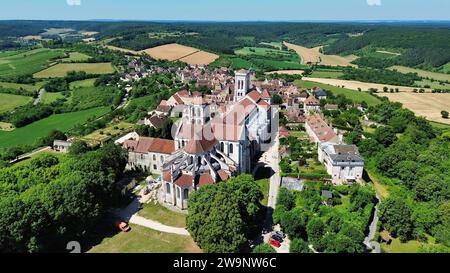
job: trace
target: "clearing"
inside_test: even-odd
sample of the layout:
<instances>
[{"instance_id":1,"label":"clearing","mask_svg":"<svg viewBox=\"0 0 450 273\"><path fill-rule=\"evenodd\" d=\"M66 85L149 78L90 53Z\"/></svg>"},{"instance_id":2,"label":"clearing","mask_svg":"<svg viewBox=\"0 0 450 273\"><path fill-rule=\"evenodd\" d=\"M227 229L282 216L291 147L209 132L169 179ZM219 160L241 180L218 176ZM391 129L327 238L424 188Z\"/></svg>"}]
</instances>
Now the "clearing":
<instances>
[{"instance_id":1,"label":"clearing","mask_svg":"<svg viewBox=\"0 0 450 273\"><path fill-rule=\"evenodd\" d=\"M373 83L369 83L357 81L348 80L334 79L319 78L305 77L304 80L316 82L335 86L349 88L349 89L358 90L359 87L363 91L368 91L372 88L377 89L379 93L382 92L384 87L388 87L389 89L393 88L394 89L398 88L400 92L413 92L414 89L418 89L415 87L409 87L392 85ZM432 89L424 88L426 92L431 92Z\"/></svg>"},{"instance_id":2,"label":"clearing","mask_svg":"<svg viewBox=\"0 0 450 273\"><path fill-rule=\"evenodd\" d=\"M34 74L34 78L46 78L65 77L69 71L83 71L89 74L109 74L114 72L114 68L111 63L60 63L49 68Z\"/></svg>"},{"instance_id":3,"label":"clearing","mask_svg":"<svg viewBox=\"0 0 450 273\"><path fill-rule=\"evenodd\" d=\"M33 98L28 96L24 96L9 94L0 93L0 113L8 112L9 111L13 110L17 107L28 104L29 103L34 100L33 99Z\"/></svg>"},{"instance_id":4,"label":"clearing","mask_svg":"<svg viewBox=\"0 0 450 273\"><path fill-rule=\"evenodd\" d=\"M446 93L381 93L378 94L389 98L389 100L402 103L404 107L409 109L419 116L422 116L429 120L437 122L446 124L450 124L450 119L446 119L442 118L441 113L442 110L450 111L450 94Z\"/></svg>"},{"instance_id":5,"label":"clearing","mask_svg":"<svg viewBox=\"0 0 450 273\"><path fill-rule=\"evenodd\" d=\"M92 248L87 252L96 253L202 253L201 249L194 242L191 237L159 232L143 227L131 224L131 231L127 233L122 232L111 236L102 240L101 243Z\"/></svg>"},{"instance_id":6,"label":"clearing","mask_svg":"<svg viewBox=\"0 0 450 273\"><path fill-rule=\"evenodd\" d=\"M308 78L303 78L304 80L298 80L294 82L298 87L310 89L315 87L319 87L325 90L329 90L336 96L341 94L352 100L356 102L360 102L364 101L370 106L376 105L380 103L379 99L369 93L365 92L361 92L354 90L346 88L339 87L325 84L309 81L306 80Z\"/></svg>"},{"instance_id":7,"label":"clearing","mask_svg":"<svg viewBox=\"0 0 450 273\"><path fill-rule=\"evenodd\" d=\"M47 118L38 121L10 132L6 132L0 131L0 149L18 145L30 145L40 138L47 136L52 130L58 130L66 132L73 128L76 125L85 123L89 118L102 116L110 111L110 107L99 107L82 111L53 115Z\"/></svg>"}]
</instances>

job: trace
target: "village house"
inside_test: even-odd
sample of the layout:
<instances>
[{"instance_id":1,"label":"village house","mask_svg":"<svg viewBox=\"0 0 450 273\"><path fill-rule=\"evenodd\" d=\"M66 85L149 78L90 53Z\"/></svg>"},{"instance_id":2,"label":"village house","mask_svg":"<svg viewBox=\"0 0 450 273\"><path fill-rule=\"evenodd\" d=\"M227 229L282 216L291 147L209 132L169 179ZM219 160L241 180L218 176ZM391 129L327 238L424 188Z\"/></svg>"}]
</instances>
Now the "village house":
<instances>
[{"instance_id":1,"label":"village house","mask_svg":"<svg viewBox=\"0 0 450 273\"><path fill-rule=\"evenodd\" d=\"M340 142L340 138L337 134L333 129L333 128L328 125L320 115L314 114L315 115L310 115L306 117L305 126L306 131L310 137L311 141L315 143L327 142L338 143Z\"/></svg>"},{"instance_id":2,"label":"village house","mask_svg":"<svg viewBox=\"0 0 450 273\"><path fill-rule=\"evenodd\" d=\"M69 151L69 149L72 145L72 143L68 141L58 140L54 140L53 145L53 147L52 147L54 151L64 153L68 153Z\"/></svg>"},{"instance_id":3,"label":"village house","mask_svg":"<svg viewBox=\"0 0 450 273\"><path fill-rule=\"evenodd\" d=\"M347 145L328 142L324 142L318 145L318 160L325 165L328 173L332 176L332 181L336 184L357 182L362 178L364 166L364 161L360 154L356 145Z\"/></svg>"}]
</instances>

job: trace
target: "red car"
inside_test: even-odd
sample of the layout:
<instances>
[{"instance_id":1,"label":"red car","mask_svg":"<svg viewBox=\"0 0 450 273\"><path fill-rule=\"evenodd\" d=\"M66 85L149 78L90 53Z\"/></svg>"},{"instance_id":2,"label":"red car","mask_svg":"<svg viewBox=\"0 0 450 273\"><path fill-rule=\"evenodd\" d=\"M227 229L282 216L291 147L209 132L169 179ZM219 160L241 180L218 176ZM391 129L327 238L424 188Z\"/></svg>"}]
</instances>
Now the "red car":
<instances>
[{"instance_id":1,"label":"red car","mask_svg":"<svg viewBox=\"0 0 450 273\"><path fill-rule=\"evenodd\" d=\"M269 244L277 248L279 248L281 245L279 241L272 239L270 239L269 242Z\"/></svg>"},{"instance_id":2,"label":"red car","mask_svg":"<svg viewBox=\"0 0 450 273\"><path fill-rule=\"evenodd\" d=\"M122 231L123 232L128 232L132 229L131 228L126 222L121 222L117 223L117 225L118 229Z\"/></svg>"}]
</instances>

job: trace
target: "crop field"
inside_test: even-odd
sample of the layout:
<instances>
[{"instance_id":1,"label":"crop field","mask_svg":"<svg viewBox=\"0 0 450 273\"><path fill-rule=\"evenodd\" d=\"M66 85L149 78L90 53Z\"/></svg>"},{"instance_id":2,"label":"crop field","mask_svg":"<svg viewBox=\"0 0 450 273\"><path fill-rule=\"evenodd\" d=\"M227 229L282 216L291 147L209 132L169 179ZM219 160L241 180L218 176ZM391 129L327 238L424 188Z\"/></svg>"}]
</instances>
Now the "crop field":
<instances>
[{"instance_id":1,"label":"crop field","mask_svg":"<svg viewBox=\"0 0 450 273\"><path fill-rule=\"evenodd\" d=\"M412 68L401 66L394 66L389 68L389 69L394 70L394 69L402 73L416 73L421 77L428 78L441 81L450 81L450 74L446 74L434 72L432 72L424 70Z\"/></svg>"},{"instance_id":2,"label":"crop field","mask_svg":"<svg viewBox=\"0 0 450 273\"><path fill-rule=\"evenodd\" d=\"M47 104L49 104L59 99L64 98L64 96L61 91L56 93L45 92L42 98L42 103Z\"/></svg>"},{"instance_id":3,"label":"crop field","mask_svg":"<svg viewBox=\"0 0 450 273\"><path fill-rule=\"evenodd\" d=\"M183 58L179 59L181 61L191 65L207 65L213 62L219 58L219 56L215 54L203 51L200 51L193 54Z\"/></svg>"},{"instance_id":4,"label":"crop field","mask_svg":"<svg viewBox=\"0 0 450 273\"><path fill-rule=\"evenodd\" d=\"M177 44L166 44L168 45L164 45L156 47L143 50L146 53L155 59L160 59L164 60L173 61L178 60L182 58L195 53L199 51L198 49L181 45Z\"/></svg>"},{"instance_id":5,"label":"crop field","mask_svg":"<svg viewBox=\"0 0 450 273\"><path fill-rule=\"evenodd\" d=\"M70 52L69 54L69 58L66 58L62 59L62 62L80 62L89 60L91 57L85 54L77 52Z\"/></svg>"},{"instance_id":6,"label":"crop field","mask_svg":"<svg viewBox=\"0 0 450 273\"><path fill-rule=\"evenodd\" d=\"M273 71L265 73L268 74L277 74L284 75L282 74L287 75L303 75L304 71L302 70L279 70L277 71Z\"/></svg>"},{"instance_id":7,"label":"crop field","mask_svg":"<svg viewBox=\"0 0 450 273\"><path fill-rule=\"evenodd\" d=\"M18 76L23 75L32 74L44 69L49 65L51 60L63 57L64 55L63 51L47 49L40 48L5 57L0 57L0 77L5 78Z\"/></svg>"},{"instance_id":8,"label":"crop field","mask_svg":"<svg viewBox=\"0 0 450 273\"><path fill-rule=\"evenodd\" d=\"M280 42L262 42L259 44L264 45L271 46L277 49L280 49L281 51L283 44Z\"/></svg>"},{"instance_id":9,"label":"crop field","mask_svg":"<svg viewBox=\"0 0 450 273\"><path fill-rule=\"evenodd\" d=\"M366 92L361 92L354 90L334 86L330 85L324 84L303 80L298 80L294 83L300 88L306 88L310 89L314 87L319 87L325 90L329 90L335 95L343 95L348 98L356 102L360 102L365 101L369 106L373 106L382 102L379 99Z\"/></svg>"},{"instance_id":10,"label":"crop field","mask_svg":"<svg viewBox=\"0 0 450 273\"><path fill-rule=\"evenodd\" d=\"M49 68L34 74L34 78L51 78L62 77L66 76L68 72L73 71L83 71L89 74L109 74L114 72L114 68L111 63L60 63Z\"/></svg>"},{"instance_id":11,"label":"crop field","mask_svg":"<svg viewBox=\"0 0 450 273\"><path fill-rule=\"evenodd\" d=\"M305 77L304 80L320 83L341 87L343 86L350 89L357 90L359 88L363 91L369 91L370 88L374 88L378 90L378 93L383 92L383 88L386 87L390 89L393 88L393 89L398 88L400 92L413 92L413 90L417 88L413 87L410 87L390 85L374 83L368 83L364 82L347 80L335 79L316 78L310 77ZM432 89L424 88L426 92L431 92Z\"/></svg>"},{"instance_id":12,"label":"crop field","mask_svg":"<svg viewBox=\"0 0 450 273\"><path fill-rule=\"evenodd\" d=\"M293 50L300 56L302 60L302 64L309 64L307 63L315 64L319 63L323 65L336 66L349 66L356 67L356 65L350 63L358 58L358 57L354 55L350 55L344 57L336 55L327 55L320 53L321 47L309 48L304 47L290 43L284 42L284 43L288 48Z\"/></svg>"},{"instance_id":13,"label":"crop field","mask_svg":"<svg viewBox=\"0 0 450 273\"><path fill-rule=\"evenodd\" d=\"M450 124L450 119L443 119L440 112L444 110L449 111L450 109L450 94L430 93L420 94L422 93L380 93L379 95L387 97L392 101L399 102L419 116L422 116L429 120L441 123Z\"/></svg>"},{"instance_id":14,"label":"crop field","mask_svg":"<svg viewBox=\"0 0 450 273\"><path fill-rule=\"evenodd\" d=\"M111 50L117 51L130 54L135 55L137 55L141 53L138 51L131 50L127 49L114 46L110 45L106 45L105 47Z\"/></svg>"},{"instance_id":15,"label":"crop field","mask_svg":"<svg viewBox=\"0 0 450 273\"><path fill-rule=\"evenodd\" d=\"M5 82L0 82L0 88L9 88L14 89L25 90L31 92L33 92L39 90L45 83L46 85L46 81L41 81L34 84L21 84Z\"/></svg>"},{"instance_id":16,"label":"crop field","mask_svg":"<svg viewBox=\"0 0 450 273\"><path fill-rule=\"evenodd\" d=\"M324 78L337 79L344 74L343 73L343 72L336 70L331 70L321 69L313 72L311 75L312 78Z\"/></svg>"},{"instance_id":17,"label":"crop field","mask_svg":"<svg viewBox=\"0 0 450 273\"><path fill-rule=\"evenodd\" d=\"M34 100L32 99L34 98L27 96L23 96L8 94L0 93L0 113L7 112L13 110L17 107L28 104L29 103Z\"/></svg>"},{"instance_id":18,"label":"crop field","mask_svg":"<svg viewBox=\"0 0 450 273\"><path fill-rule=\"evenodd\" d=\"M100 107L87 110L75 112L53 115L47 118L40 120L21 128L17 128L16 130L9 132L0 131L0 149L18 145L28 145L32 144L38 139L48 135L54 129L66 132L74 127L75 125L85 123L89 118L102 116L110 111L110 107Z\"/></svg>"}]
</instances>

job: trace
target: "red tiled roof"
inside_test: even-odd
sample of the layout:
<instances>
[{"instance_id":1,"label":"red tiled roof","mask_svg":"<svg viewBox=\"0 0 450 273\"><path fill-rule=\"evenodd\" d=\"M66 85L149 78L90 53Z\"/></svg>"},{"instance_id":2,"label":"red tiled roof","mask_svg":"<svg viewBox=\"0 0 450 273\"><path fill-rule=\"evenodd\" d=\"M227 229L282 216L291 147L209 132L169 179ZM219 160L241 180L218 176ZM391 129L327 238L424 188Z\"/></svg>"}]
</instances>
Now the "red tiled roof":
<instances>
[{"instance_id":1,"label":"red tiled roof","mask_svg":"<svg viewBox=\"0 0 450 273\"><path fill-rule=\"evenodd\" d=\"M193 177L191 175L183 174L181 176L177 178L174 182L177 186L184 188L189 187L191 187L193 182Z\"/></svg>"},{"instance_id":2,"label":"red tiled roof","mask_svg":"<svg viewBox=\"0 0 450 273\"><path fill-rule=\"evenodd\" d=\"M190 154L196 154L211 151L216 144L218 143L217 139L212 140L208 140L204 139L200 140L191 139L184 148L184 151Z\"/></svg>"},{"instance_id":3,"label":"red tiled roof","mask_svg":"<svg viewBox=\"0 0 450 273\"><path fill-rule=\"evenodd\" d=\"M257 91L253 91L249 93L248 94L247 96L253 100L253 101L257 103L261 98L261 94Z\"/></svg>"},{"instance_id":4,"label":"red tiled roof","mask_svg":"<svg viewBox=\"0 0 450 273\"><path fill-rule=\"evenodd\" d=\"M159 153L166 154L172 154L174 151L175 153L175 142L172 140L168 140L164 139L154 138L152 143L150 147L149 148L149 152Z\"/></svg>"},{"instance_id":5,"label":"red tiled roof","mask_svg":"<svg viewBox=\"0 0 450 273\"><path fill-rule=\"evenodd\" d=\"M306 122L317 137L320 141L330 141L337 138L338 137L337 135L331 127L325 122L321 116L317 115L307 116Z\"/></svg>"},{"instance_id":6,"label":"red tiled roof","mask_svg":"<svg viewBox=\"0 0 450 273\"><path fill-rule=\"evenodd\" d=\"M261 97L264 99L270 99L271 97L268 91L266 90L265 89L262 93Z\"/></svg>"},{"instance_id":7,"label":"red tiled roof","mask_svg":"<svg viewBox=\"0 0 450 273\"><path fill-rule=\"evenodd\" d=\"M214 184L214 180L210 174L204 174L199 177L199 181L198 185L201 187L207 185L209 185Z\"/></svg>"},{"instance_id":8,"label":"red tiled roof","mask_svg":"<svg viewBox=\"0 0 450 273\"><path fill-rule=\"evenodd\" d=\"M181 97L189 97L189 92L186 90L183 90L179 91L175 94Z\"/></svg>"},{"instance_id":9,"label":"red tiled roof","mask_svg":"<svg viewBox=\"0 0 450 273\"><path fill-rule=\"evenodd\" d=\"M221 171L220 169L217 173L222 181L226 181L229 177L229 176L225 171L221 169Z\"/></svg>"},{"instance_id":10,"label":"red tiled roof","mask_svg":"<svg viewBox=\"0 0 450 273\"><path fill-rule=\"evenodd\" d=\"M262 100L258 102L258 105L262 107L267 110L268 109L270 108L270 104L263 100Z\"/></svg>"},{"instance_id":11,"label":"red tiled roof","mask_svg":"<svg viewBox=\"0 0 450 273\"><path fill-rule=\"evenodd\" d=\"M305 104L308 105L313 106L320 105L319 99L318 101L314 96L310 96L305 100Z\"/></svg>"},{"instance_id":12,"label":"red tiled roof","mask_svg":"<svg viewBox=\"0 0 450 273\"><path fill-rule=\"evenodd\" d=\"M170 171L166 171L164 172L163 173L163 181L170 182L171 182L171 177L172 179L171 173Z\"/></svg>"},{"instance_id":13,"label":"red tiled roof","mask_svg":"<svg viewBox=\"0 0 450 273\"><path fill-rule=\"evenodd\" d=\"M175 143L173 140L169 140L153 138L144 137L140 137L138 141L133 140L129 140L125 141L123 145L126 149L130 149L137 153L146 153L151 152L155 153L170 154L175 151Z\"/></svg>"}]
</instances>

